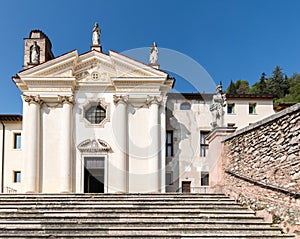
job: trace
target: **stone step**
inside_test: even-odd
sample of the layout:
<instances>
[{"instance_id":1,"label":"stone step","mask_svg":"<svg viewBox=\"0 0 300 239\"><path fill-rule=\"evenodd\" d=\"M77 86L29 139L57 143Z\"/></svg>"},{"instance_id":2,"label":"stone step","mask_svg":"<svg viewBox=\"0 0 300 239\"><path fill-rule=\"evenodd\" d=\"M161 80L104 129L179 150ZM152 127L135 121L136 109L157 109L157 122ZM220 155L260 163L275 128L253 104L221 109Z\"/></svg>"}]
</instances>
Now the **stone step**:
<instances>
[{"instance_id":1,"label":"stone step","mask_svg":"<svg viewBox=\"0 0 300 239\"><path fill-rule=\"evenodd\" d=\"M279 228L271 227L269 223L264 223L261 217L256 217L254 212L241 206L222 194L45 194L19 194L17 195L0 195L0 238L130 238L292 238L292 235L283 234Z\"/></svg>"},{"instance_id":2,"label":"stone step","mask_svg":"<svg viewBox=\"0 0 300 239\"><path fill-rule=\"evenodd\" d=\"M208 210L237 211L235 210L242 211L247 211L249 208L244 208L237 205L201 205L203 204L196 205L192 205L188 204L184 205L170 205L166 203L165 205L153 205L147 204L149 205L139 204L133 205L129 204L125 205L121 204L116 205L106 204L78 205L70 205L52 204L46 205L48 204L24 205L23 204L17 205L0 205L0 212L4 212L10 210L16 209L16 206L19 211L30 210L37 210L41 211L52 210L78 210L82 211L94 209L92 210L103 210L103 211L116 209L129 210L135 211L138 210L151 210L155 211L158 210L162 211L169 210L188 210L186 211L195 210Z\"/></svg>"},{"instance_id":3,"label":"stone step","mask_svg":"<svg viewBox=\"0 0 300 239\"><path fill-rule=\"evenodd\" d=\"M217 233L221 233L225 235L244 233L256 235L268 235L281 234L281 230L277 228L269 227L256 226L246 227L223 227L219 226L211 227L183 227L185 228L177 227L170 227L166 226L154 227L149 226L127 227L114 226L106 227L88 227L84 226L68 227L61 227L60 225L51 227L44 228L38 225L35 227L20 227L17 225L13 226L4 228L0 228L0 235L8 233L13 234L18 234L27 232L32 234L43 233L51 234L55 235L60 233L77 235L94 234L98 235L100 237L103 235L125 235L129 236L134 235L160 235L171 234L175 235L182 234L202 234Z\"/></svg>"},{"instance_id":4,"label":"stone step","mask_svg":"<svg viewBox=\"0 0 300 239\"><path fill-rule=\"evenodd\" d=\"M86 216L87 214L96 215L118 215L123 216L128 214L135 215L145 215L143 216L152 215L162 215L166 216L175 215L191 215L204 216L208 217L214 215L232 215L239 216L254 215L254 212L246 210L225 210L219 209L221 210L212 209L214 210L206 209L208 210L200 209L202 210L186 209L143 209L143 208L135 210L131 209L120 209L116 208L112 209L102 209L100 210L91 208L91 209L74 210L70 209L65 209L61 208L61 210L53 209L50 208L45 210L41 209L31 209L25 210L27 209L5 209L0 210L0 214L13 216L14 215L26 215L42 214L45 216L63 215L82 216Z\"/></svg>"},{"instance_id":5,"label":"stone step","mask_svg":"<svg viewBox=\"0 0 300 239\"><path fill-rule=\"evenodd\" d=\"M141 215L118 215L114 216L109 214L107 215L80 215L80 217L74 217L74 214L67 215L65 214L50 215L38 214L21 215L19 214L14 215L14 216L10 214L6 216L0 214L0 221L3 220L7 221L11 220L20 221L34 221L38 220L42 222L44 221L53 222L77 221L84 222L96 221L117 222L136 222L147 221L166 222L170 222L179 220L182 222L199 222L199 223L212 221L210 222L216 223L220 221L233 222L239 222L243 223L252 222L263 222L263 218L255 216L252 214L243 216L237 215L213 215L209 216L189 215L164 215L149 215L145 216Z\"/></svg>"},{"instance_id":6,"label":"stone step","mask_svg":"<svg viewBox=\"0 0 300 239\"><path fill-rule=\"evenodd\" d=\"M265 222L257 222L221 221L203 221L197 220L184 222L184 221L177 219L170 221L165 220L163 221L157 221L149 220L144 219L143 221L124 221L126 220L120 221L97 220L92 221L74 220L50 221L42 220L6 220L0 221L0 230L4 230L8 228L17 228L21 226L23 228L50 228L58 226L64 228L74 228L83 226L89 228L91 227L96 228L123 227L139 227L150 226L148 227L182 228L194 227L199 228L211 228L222 227L233 228L231 227L240 228L244 228L259 227L266 228L266 226L270 226L272 224ZM201 225L198 224L201 223Z\"/></svg>"},{"instance_id":7,"label":"stone step","mask_svg":"<svg viewBox=\"0 0 300 239\"><path fill-rule=\"evenodd\" d=\"M140 200L120 200L108 200L104 199L100 200L97 199L93 200L70 200L66 199L60 200L53 199L49 200L43 199L21 199L23 200L15 199L9 200L2 200L0 205L14 205L18 204L18 205L22 204L26 205L35 204L54 204L52 205L59 204L64 205L68 204L72 205L99 204L109 204L113 205L124 204L139 204L164 205L167 203L171 205L178 204L186 204L188 203L192 205L204 204L211 204L238 205L235 201L227 199L203 199L199 200L193 199L189 200L187 199L181 200L183 199L161 200L162 199Z\"/></svg>"},{"instance_id":8,"label":"stone step","mask_svg":"<svg viewBox=\"0 0 300 239\"><path fill-rule=\"evenodd\" d=\"M117 239L132 238L139 239L143 238L148 239L192 239L199 238L214 239L218 238L241 239L277 239L290 238L294 238L294 235L280 234L257 235L242 233L244 234L233 234L235 233L229 235L212 233L210 234L177 234L179 235L171 234L166 234L164 235L130 235L132 236L126 235L101 235L101 238ZM8 238L17 239L24 238L37 239L41 239L45 238L52 239L92 239L99 238L99 236L94 234L77 235L71 234L62 234L62 233L54 235L45 233L41 234L31 234L23 233L16 235L8 234L4 234L0 235L0 239Z\"/></svg>"},{"instance_id":9,"label":"stone step","mask_svg":"<svg viewBox=\"0 0 300 239\"><path fill-rule=\"evenodd\" d=\"M77 193L68 193L64 194L52 193L45 193L41 194L37 193L29 194L31 193L24 193L22 195L21 193L17 194L1 194L1 198L10 198L13 196L15 198L54 198L52 197L61 198L111 198L121 198L119 197L126 198L134 198L132 197L141 198L151 198L155 197L160 198L201 198L201 197L206 198L228 198L225 194L205 193L147 193L102 193L104 194L98 193L83 193L85 194Z\"/></svg>"}]
</instances>

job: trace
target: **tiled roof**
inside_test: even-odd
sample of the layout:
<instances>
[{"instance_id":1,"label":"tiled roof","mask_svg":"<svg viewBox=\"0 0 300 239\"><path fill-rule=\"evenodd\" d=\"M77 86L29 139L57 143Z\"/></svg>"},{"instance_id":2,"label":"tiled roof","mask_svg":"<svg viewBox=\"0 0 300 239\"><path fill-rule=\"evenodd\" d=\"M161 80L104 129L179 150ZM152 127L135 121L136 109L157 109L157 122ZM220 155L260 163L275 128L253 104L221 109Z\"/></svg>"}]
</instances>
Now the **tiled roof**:
<instances>
[{"instance_id":1,"label":"tiled roof","mask_svg":"<svg viewBox=\"0 0 300 239\"><path fill-rule=\"evenodd\" d=\"M0 121L7 121L5 122L12 121L22 121L22 115L14 114L0 114Z\"/></svg>"}]
</instances>

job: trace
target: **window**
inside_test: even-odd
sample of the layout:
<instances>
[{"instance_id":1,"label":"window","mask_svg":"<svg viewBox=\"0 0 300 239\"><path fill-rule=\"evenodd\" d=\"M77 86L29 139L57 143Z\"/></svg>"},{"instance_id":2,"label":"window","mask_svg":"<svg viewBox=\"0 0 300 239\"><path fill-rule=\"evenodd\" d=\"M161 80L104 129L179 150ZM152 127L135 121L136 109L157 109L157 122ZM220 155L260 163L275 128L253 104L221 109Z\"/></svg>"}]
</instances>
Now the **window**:
<instances>
[{"instance_id":1,"label":"window","mask_svg":"<svg viewBox=\"0 0 300 239\"><path fill-rule=\"evenodd\" d=\"M173 155L173 131L167 131L166 134L166 157L172 157Z\"/></svg>"},{"instance_id":2,"label":"window","mask_svg":"<svg viewBox=\"0 0 300 239\"><path fill-rule=\"evenodd\" d=\"M21 147L21 133L14 133L14 137L13 148L16 149L20 149Z\"/></svg>"},{"instance_id":3,"label":"window","mask_svg":"<svg viewBox=\"0 0 300 239\"><path fill-rule=\"evenodd\" d=\"M186 103L182 103L180 106L180 110L191 110L191 104L188 102L184 102Z\"/></svg>"},{"instance_id":4,"label":"window","mask_svg":"<svg viewBox=\"0 0 300 239\"><path fill-rule=\"evenodd\" d=\"M249 103L249 114L256 114L256 104L254 103Z\"/></svg>"},{"instance_id":5,"label":"window","mask_svg":"<svg viewBox=\"0 0 300 239\"><path fill-rule=\"evenodd\" d=\"M21 171L14 171L13 174L13 182L16 183L20 183L21 181Z\"/></svg>"},{"instance_id":6,"label":"window","mask_svg":"<svg viewBox=\"0 0 300 239\"><path fill-rule=\"evenodd\" d=\"M200 131L200 156L202 157L206 157L208 152L208 143L206 139L206 136L211 132L207 131Z\"/></svg>"},{"instance_id":7,"label":"window","mask_svg":"<svg viewBox=\"0 0 300 239\"><path fill-rule=\"evenodd\" d=\"M227 109L227 113L230 114L234 114L235 112L235 104L228 104Z\"/></svg>"},{"instance_id":8,"label":"window","mask_svg":"<svg viewBox=\"0 0 300 239\"><path fill-rule=\"evenodd\" d=\"M173 172L166 172L166 185L172 185L173 183Z\"/></svg>"},{"instance_id":9,"label":"window","mask_svg":"<svg viewBox=\"0 0 300 239\"><path fill-rule=\"evenodd\" d=\"M98 77L98 73L93 73L92 76L93 81L94 80L98 80L99 76Z\"/></svg>"},{"instance_id":10,"label":"window","mask_svg":"<svg viewBox=\"0 0 300 239\"><path fill-rule=\"evenodd\" d=\"M100 124L106 117L106 110L99 104L89 107L85 113L85 117L90 123L95 124Z\"/></svg>"},{"instance_id":11,"label":"window","mask_svg":"<svg viewBox=\"0 0 300 239\"><path fill-rule=\"evenodd\" d=\"M209 186L209 173L207 172L201 172L201 186Z\"/></svg>"}]
</instances>

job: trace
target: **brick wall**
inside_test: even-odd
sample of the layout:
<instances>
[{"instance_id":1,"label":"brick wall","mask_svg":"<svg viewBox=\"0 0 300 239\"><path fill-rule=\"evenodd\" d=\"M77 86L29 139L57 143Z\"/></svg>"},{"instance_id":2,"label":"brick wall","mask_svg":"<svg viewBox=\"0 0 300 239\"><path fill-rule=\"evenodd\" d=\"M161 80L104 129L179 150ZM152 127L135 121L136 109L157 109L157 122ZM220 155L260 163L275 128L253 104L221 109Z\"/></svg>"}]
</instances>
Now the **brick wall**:
<instances>
[{"instance_id":1,"label":"brick wall","mask_svg":"<svg viewBox=\"0 0 300 239\"><path fill-rule=\"evenodd\" d=\"M267 217L275 223L284 227L286 231L293 232L300 235L300 148L299 144L300 140L300 103L299 103L283 111L236 132L224 140L223 164L225 170L224 177L224 184L225 192L242 203L250 207L260 215Z\"/></svg>"}]
</instances>

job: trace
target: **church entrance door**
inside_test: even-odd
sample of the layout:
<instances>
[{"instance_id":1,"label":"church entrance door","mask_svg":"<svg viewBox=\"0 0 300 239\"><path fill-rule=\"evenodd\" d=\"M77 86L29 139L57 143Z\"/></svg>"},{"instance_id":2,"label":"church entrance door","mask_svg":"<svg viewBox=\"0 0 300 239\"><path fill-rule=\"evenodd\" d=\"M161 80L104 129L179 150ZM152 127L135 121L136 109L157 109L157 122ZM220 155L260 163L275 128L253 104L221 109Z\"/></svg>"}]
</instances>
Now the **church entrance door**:
<instances>
[{"instance_id":1,"label":"church entrance door","mask_svg":"<svg viewBox=\"0 0 300 239\"><path fill-rule=\"evenodd\" d=\"M104 186L105 162L105 158L103 157L85 157L84 160L84 193L104 193Z\"/></svg>"}]
</instances>

